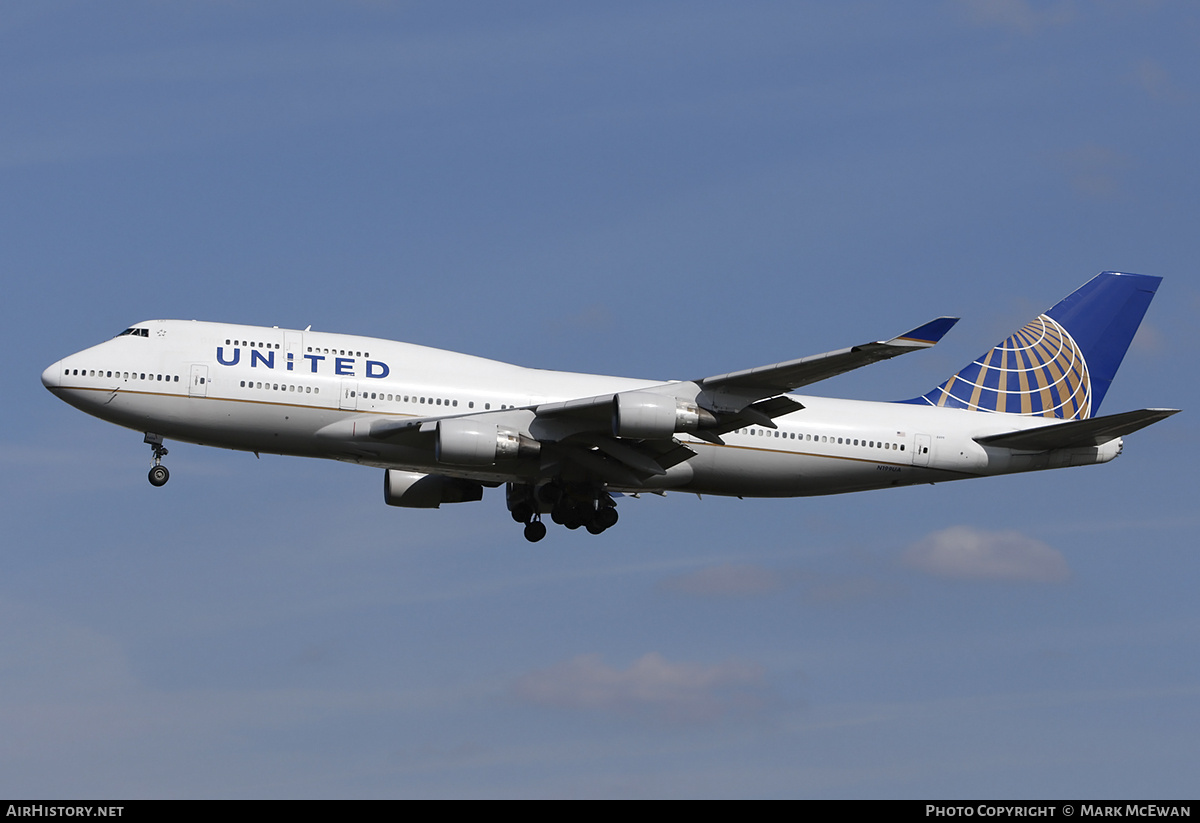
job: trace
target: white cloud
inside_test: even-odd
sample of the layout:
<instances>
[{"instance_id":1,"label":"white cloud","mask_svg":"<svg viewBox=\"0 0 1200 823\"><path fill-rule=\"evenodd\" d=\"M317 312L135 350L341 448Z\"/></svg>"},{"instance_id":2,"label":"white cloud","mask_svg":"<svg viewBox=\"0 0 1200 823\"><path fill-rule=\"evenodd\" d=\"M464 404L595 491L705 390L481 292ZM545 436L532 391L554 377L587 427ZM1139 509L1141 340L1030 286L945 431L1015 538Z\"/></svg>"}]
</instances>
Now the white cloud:
<instances>
[{"instance_id":1,"label":"white cloud","mask_svg":"<svg viewBox=\"0 0 1200 823\"><path fill-rule=\"evenodd\" d=\"M1188 93L1176 83L1171 73L1158 61L1151 59L1142 59L1133 70L1133 80L1136 86L1149 96L1156 99L1169 102L1184 102L1188 97Z\"/></svg>"},{"instance_id":2,"label":"white cloud","mask_svg":"<svg viewBox=\"0 0 1200 823\"><path fill-rule=\"evenodd\" d=\"M1130 159L1110 147L1092 143L1087 143L1062 154L1062 162L1068 175L1072 187L1078 194L1093 199L1108 200L1118 195L1122 173L1132 165Z\"/></svg>"},{"instance_id":3,"label":"white cloud","mask_svg":"<svg viewBox=\"0 0 1200 823\"><path fill-rule=\"evenodd\" d=\"M735 711L757 709L762 703L761 693L765 672L759 665L731 661L710 666L688 662L672 663L652 651L623 671L605 665L599 654L582 655L523 676L514 685L514 693L523 700L538 705L631 715L644 715L675 722L708 722Z\"/></svg>"},{"instance_id":4,"label":"white cloud","mask_svg":"<svg viewBox=\"0 0 1200 823\"><path fill-rule=\"evenodd\" d=\"M1136 333L1131 345L1135 351L1146 354L1156 354L1166 350L1166 339L1158 327L1152 323L1143 321Z\"/></svg>"},{"instance_id":5,"label":"white cloud","mask_svg":"<svg viewBox=\"0 0 1200 823\"><path fill-rule=\"evenodd\" d=\"M955 526L934 533L912 545L904 552L903 562L912 567L937 576L962 579L1040 582L1057 582L1070 578L1070 570L1064 557L1049 545L1015 531L989 532L966 526Z\"/></svg>"},{"instance_id":6,"label":"white cloud","mask_svg":"<svg viewBox=\"0 0 1200 823\"><path fill-rule=\"evenodd\" d=\"M1063 1L1048 3L1042 2L1035 5L1027 0L962 0L960 8L964 8L970 20L978 25L988 25L997 26L1029 35L1049 26L1065 24L1075 17L1074 4Z\"/></svg>"},{"instance_id":7,"label":"white cloud","mask_svg":"<svg viewBox=\"0 0 1200 823\"><path fill-rule=\"evenodd\" d=\"M785 585L784 575L776 571L750 565L723 564L709 567L666 579L659 585L666 590L704 596L732 597L747 596L775 592Z\"/></svg>"}]
</instances>

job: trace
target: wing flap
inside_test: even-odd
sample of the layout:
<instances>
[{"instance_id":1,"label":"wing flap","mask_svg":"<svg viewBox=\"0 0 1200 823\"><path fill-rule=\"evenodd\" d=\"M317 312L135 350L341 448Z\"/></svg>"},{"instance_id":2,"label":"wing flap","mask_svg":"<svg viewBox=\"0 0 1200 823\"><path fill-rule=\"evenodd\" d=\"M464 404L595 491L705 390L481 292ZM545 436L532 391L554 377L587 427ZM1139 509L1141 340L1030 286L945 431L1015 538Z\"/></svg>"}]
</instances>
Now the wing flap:
<instances>
[{"instance_id":1,"label":"wing flap","mask_svg":"<svg viewBox=\"0 0 1200 823\"><path fill-rule=\"evenodd\" d=\"M551 417L561 415L567 415L581 417L596 417L600 419L607 419L611 414L615 394L611 393L592 397L582 398L538 404L534 409L538 417Z\"/></svg>"},{"instance_id":2,"label":"wing flap","mask_svg":"<svg viewBox=\"0 0 1200 823\"><path fill-rule=\"evenodd\" d=\"M974 439L981 444L1033 451L1044 451L1053 449L1097 446L1131 433L1178 413L1179 409L1145 409L1080 420L1075 420L1019 431L983 436Z\"/></svg>"}]
</instances>

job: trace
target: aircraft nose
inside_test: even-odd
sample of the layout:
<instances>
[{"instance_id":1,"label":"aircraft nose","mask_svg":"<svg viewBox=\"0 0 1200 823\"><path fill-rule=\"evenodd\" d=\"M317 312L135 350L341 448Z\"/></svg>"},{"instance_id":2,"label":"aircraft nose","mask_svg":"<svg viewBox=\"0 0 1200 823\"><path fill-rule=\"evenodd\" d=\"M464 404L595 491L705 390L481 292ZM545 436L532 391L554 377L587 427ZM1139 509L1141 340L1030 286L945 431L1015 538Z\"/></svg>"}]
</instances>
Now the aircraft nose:
<instances>
[{"instance_id":1,"label":"aircraft nose","mask_svg":"<svg viewBox=\"0 0 1200 823\"><path fill-rule=\"evenodd\" d=\"M48 389L53 389L61 386L61 376L62 370L61 361L58 361L44 370L41 376L41 380L44 386Z\"/></svg>"}]
</instances>

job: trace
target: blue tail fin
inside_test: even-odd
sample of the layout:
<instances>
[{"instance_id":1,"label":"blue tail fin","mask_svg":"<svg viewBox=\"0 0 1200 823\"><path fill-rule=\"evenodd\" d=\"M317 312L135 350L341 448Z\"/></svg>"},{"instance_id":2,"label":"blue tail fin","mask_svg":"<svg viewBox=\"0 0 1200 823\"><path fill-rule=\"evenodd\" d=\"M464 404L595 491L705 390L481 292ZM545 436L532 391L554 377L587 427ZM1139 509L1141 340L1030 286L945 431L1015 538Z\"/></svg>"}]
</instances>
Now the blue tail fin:
<instances>
[{"instance_id":1,"label":"blue tail fin","mask_svg":"<svg viewBox=\"0 0 1200 823\"><path fill-rule=\"evenodd\" d=\"M1095 415L1162 278L1156 276L1103 272L926 395L903 402L954 408L1002 412L1068 419L1085 419Z\"/></svg>"}]
</instances>

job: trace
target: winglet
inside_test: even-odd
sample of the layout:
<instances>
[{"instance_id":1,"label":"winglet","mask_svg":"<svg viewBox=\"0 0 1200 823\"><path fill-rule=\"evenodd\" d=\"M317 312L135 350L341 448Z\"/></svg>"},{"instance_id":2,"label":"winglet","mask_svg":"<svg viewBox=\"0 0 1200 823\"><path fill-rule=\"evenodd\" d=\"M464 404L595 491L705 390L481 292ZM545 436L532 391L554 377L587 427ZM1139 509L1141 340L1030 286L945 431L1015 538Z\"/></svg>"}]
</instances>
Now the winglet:
<instances>
[{"instance_id":1,"label":"winglet","mask_svg":"<svg viewBox=\"0 0 1200 823\"><path fill-rule=\"evenodd\" d=\"M886 342L887 345L910 347L916 346L923 347L930 347L939 342L961 318L955 317L939 317Z\"/></svg>"}]
</instances>

